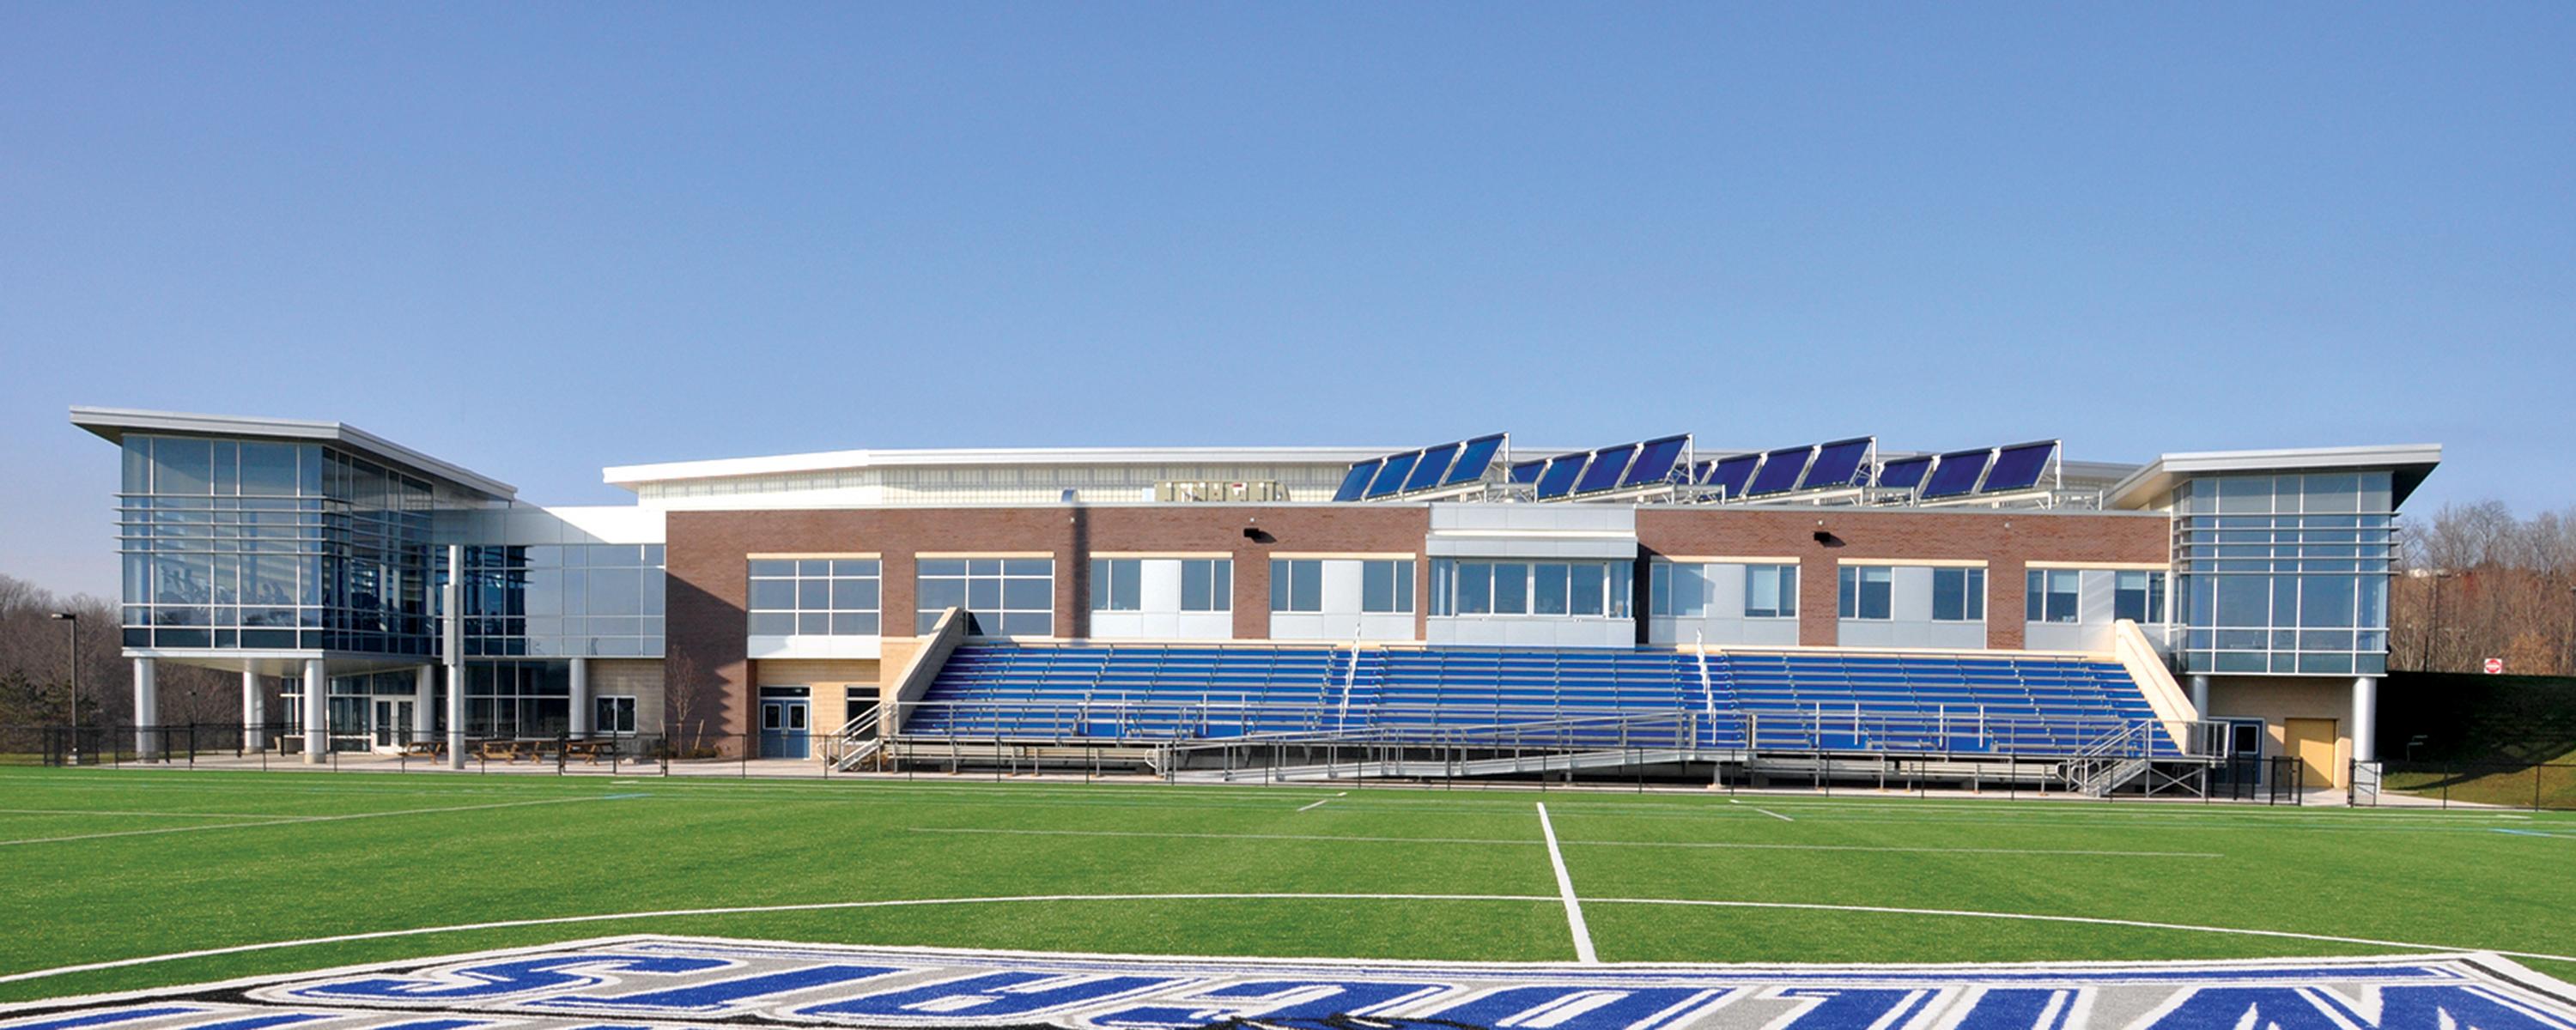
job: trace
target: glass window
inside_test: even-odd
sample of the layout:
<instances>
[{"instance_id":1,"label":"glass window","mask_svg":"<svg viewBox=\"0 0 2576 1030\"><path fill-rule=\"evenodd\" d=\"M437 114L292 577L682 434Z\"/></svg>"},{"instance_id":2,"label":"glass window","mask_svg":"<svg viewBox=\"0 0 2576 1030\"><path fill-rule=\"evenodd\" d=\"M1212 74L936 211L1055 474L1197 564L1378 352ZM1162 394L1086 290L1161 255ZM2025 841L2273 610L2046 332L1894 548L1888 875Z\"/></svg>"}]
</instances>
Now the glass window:
<instances>
[{"instance_id":1,"label":"glass window","mask_svg":"<svg viewBox=\"0 0 2576 1030\"><path fill-rule=\"evenodd\" d=\"M1798 567L1794 565L1753 565L1746 568L1745 617L1750 618L1794 618L1797 614Z\"/></svg>"},{"instance_id":2,"label":"glass window","mask_svg":"<svg viewBox=\"0 0 2576 1030\"><path fill-rule=\"evenodd\" d=\"M1185 559L1180 561L1181 583L1180 608L1186 612L1219 612L1231 610L1231 559Z\"/></svg>"},{"instance_id":3,"label":"glass window","mask_svg":"<svg viewBox=\"0 0 2576 1030\"><path fill-rule=\"evenodd\" d=\"M964 607L973 619L969 631L977 635L1052 636L1053 559L991 559L928 559L918 563L916 581L916 633L927 633L947 607Z\"/></svg>"},{"instance_id":4,"label":"glass window","mask_svg":"<svg viewBox=\"0 0 2576 1030\"><path fill-rule=\"evenodd\" d=\"M2140 570L2124 570L2116 572L2115 587L2115 618L2131 620L2143 624L2165 622L2165 573Z\"/></svg>"},{"instance_id":5,"label":"glass window","mask_svg":"<svg viewBox=\"0 0 2576 1030\"><path fill-rule=\"evenodd\" d=\"M1608 567L1577 563L1571 566L1570 580L1571 594L1569 609L1572 614L1583 616L1605 615L1606 589Z\"/></svg>"},{"instance_id":6,"label":"glass window","mask_svg":"<svg viewBox=\"0 0 2576 1030\"><path fill-rule=\"evenodd\" d=\"M1462 615L1492 614L1492 563L1460 561L1455 564L1458 602L1455 614Z\"/></svg>"},{"instance_id":7,"label":"glass window","mask_svg":"<svg viewBox=\"0 0 2576 1030\"><path fill-rule=\"evenodd\" d=\"M1932 617L1937 621L1982 621L1984 617L1985 570L1981 568L1933 568L1932 573Z\"/></svg>"},{"instance_id":8,"label":"glass window","mask_svg":"<svg viewBox=\"0 0 2576 1030\"><path fill-rule=\"evenodd\" d=\"M1568 613L1568 565L1561 563L1540 563L1532 566L1533 577L1530 600L1532 615L1564 615ZM1595 587L1593 611L1586 614L1598 614L1598 588L1600 571L1596 568L1589 569Z\"/></svg>"},{"instance_id":9,"label":"glass window","mask_svg":"<svg viewBox=\"0 0 2576 1030\"><path fill-rule=\"evenodd\" d=\"M1848 566L1841 569L1838 587L1839 617L1845 619L1870 620L1884 620L1892 618L1892 568L1885 566Z\"/></svg>"},{"instance_id":10,"label":"glass window","mask_svg":"<svg viewBox=\"0 0 2576 1030\"><path fill-rule=\"evenodd\" d=\"M1091 563L1090 604L1092 611L1129 612L1141 610L1141 578L1142 562L1137 559L1094 559Z\"/></svg>"},{"instance_id":11,"label":"glass window","mask_svg":"<svg viewBox=\"0 0 2576 1030\"><path fill-rule=\"evenodd\" d=\"M1699 618L1706 616L1709 592L1707 566L1693 563L1675 563L1658 560L1650 566L1650 611L1652 615L1679 618Z\"/></svg>"},{"instance_id":12,"label":"glass window","mask_svg":"<svg viewBox=\"0 0 2576 1030\"><path fill-rule=\"evenodd\" d=\"M761 559L748 562L749 634L761 636L872 636L880 634L881 563L872 559L795 560ZM567 583L577 576L590 584L591 614L614 615L631 609L597 607L603 583L637 584L637 578L624 570L594 568L565 572ZM611 556L593 554L584 560L596 563ZM630 547L617 557L633 561Z\"/></svg>"},{"instance_id":13,"label":"glass window","mask_svg":"<svg viewBox=\"0 0 2576 1030\"><path fill-rule=\"evenodd\" d=\"M1362 612L1374 614L1412 613L1413 609L1414 564L1412 559L1370 560L1362 562Z\"/></svg>"},{"instance_id":14,"label":"glass window","mask_svg":"<svg viewBox=\"0 0 2576 1030\"><path fill-rule=\"evenodd\" d=\"M1322 612L1321 593L1321 561L1316 559L1274 559L1271 564L1272 612L1317 613Z\"/></svg>"},{"instance_id":15,"label":"glass window","mask_svg":"<svg viewBox=\"0 0 2576 1030\"><path fill-rule=\"evenodd\" d=\"M1493 614L1527 614L1530 567L1527 563L1493 562Z\"/></svg>"}]
</instances>

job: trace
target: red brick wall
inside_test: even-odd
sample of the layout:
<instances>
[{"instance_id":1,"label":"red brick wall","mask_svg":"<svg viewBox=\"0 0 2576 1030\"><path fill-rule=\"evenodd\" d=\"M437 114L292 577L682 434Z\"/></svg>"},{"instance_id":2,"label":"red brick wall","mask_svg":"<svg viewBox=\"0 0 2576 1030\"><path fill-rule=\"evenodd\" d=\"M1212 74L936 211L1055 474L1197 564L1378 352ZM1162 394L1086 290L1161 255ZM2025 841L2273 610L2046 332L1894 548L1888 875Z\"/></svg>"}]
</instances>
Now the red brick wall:
<instances>
[{"instance_id":1,"label":"red brick wall","mask_svg":"<svg viewBox=\"0 0 2576 1030\"><path fill-rule=\"evenodd\" d=\"M1988 647L2013 650L2023 646L2025 563L2033 561L2165 562L2170 548L2170 521L2162 516L2105 513L1882 511L1841 509L1751 510L1644 508L1636 517L1640 547L1645 556L1798 556L1800 643L1811 646L1831 646L1837 642L1837 563L1844 559L1986 560ZM1830 544L1814 539L1819 529L1832 534Z\"/></svg>"}]
</instances>

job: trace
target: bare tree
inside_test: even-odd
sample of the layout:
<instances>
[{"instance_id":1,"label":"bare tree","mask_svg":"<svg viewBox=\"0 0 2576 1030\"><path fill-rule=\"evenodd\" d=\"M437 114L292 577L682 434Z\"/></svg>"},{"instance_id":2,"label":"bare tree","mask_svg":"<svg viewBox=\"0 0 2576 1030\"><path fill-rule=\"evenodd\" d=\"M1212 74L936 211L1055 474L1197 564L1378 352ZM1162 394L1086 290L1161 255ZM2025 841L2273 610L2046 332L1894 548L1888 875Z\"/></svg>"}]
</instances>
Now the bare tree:
<instances>
[{"instance_id":1,"label":"bare tree","mask_svg":"<svg viewBox=\"0 0 2576 1030\"><path fill-rule=\"evenodd\" d=\"M2576 509L2519 519L2499 501L2447 506L2406 534L2402 557L2403 569L2391 597L2391 658L2394 667L2433 671L2476 672L2487 658L2502 659L2508 673L2576 675Z\"/></svg>"}]
</instances>

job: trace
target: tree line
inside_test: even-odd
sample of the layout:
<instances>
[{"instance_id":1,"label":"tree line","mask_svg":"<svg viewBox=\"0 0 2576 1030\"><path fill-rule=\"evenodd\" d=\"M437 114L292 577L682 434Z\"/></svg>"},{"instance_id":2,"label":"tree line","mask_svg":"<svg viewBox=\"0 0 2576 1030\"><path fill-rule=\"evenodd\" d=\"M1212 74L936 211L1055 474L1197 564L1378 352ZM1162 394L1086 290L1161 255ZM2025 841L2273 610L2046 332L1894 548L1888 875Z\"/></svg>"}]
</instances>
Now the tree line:
<instances>
[{"instance_id":1,"label":"tree line","mask_svg":"<svg viewBox=\"0 0 2576 1030\"><path fill-rule=\"evenodd\" d=\"M131 663L122 657L119 611L114 603L84 594L67 597L0 573L0 726L59 726L72 718L73 667L78 667L79 721L84 725L130 725L133 712ZM155 674L161 721L165 724L202 723L239 724L241 713L239 674L162 662ZM58 612L76 616L78 652L73 651L74 623L51 617Z\"/></svg>"},{"instance_id":2,"label":"tree line","mask_svg":"<svg viewBox=\"0 0 2576 1030\"><path fill-rule=\"evenodd\" d=\"M2502 501L2447 505L2428 518L2409 518L2403 524L2400 574L2392 586L2390 664L2393 669L2448 672L2481 672L2486 658L2502 659L2507 674L2576 675L2576 508L2520 518Z\"/></svg>"}]
</instances>

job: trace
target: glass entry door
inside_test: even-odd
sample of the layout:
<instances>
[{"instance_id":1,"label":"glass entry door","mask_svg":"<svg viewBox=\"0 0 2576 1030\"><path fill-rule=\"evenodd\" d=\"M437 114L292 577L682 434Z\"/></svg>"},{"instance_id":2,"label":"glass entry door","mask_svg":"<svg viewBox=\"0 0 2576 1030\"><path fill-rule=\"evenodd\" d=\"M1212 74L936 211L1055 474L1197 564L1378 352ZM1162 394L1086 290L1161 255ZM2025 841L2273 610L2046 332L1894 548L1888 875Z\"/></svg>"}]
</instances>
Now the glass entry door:
<instances>
[{"instance_id":1,"label":"glass entry door","mask_svg":"<svg viewBox=\"0 0 2576 1030\"><path fill-rule=\"evenodd\" d=\"M412 723L415 711L415 702L411 700L398 700L380 699L375 702L373 716L373 743L377 749L397 749L410 742Z\"/></svg>"},{"instance_id":2,"label":"glass entry door","mask_svg":"<svg viewBox=\"0 0 2576 1030\"><path fill-rule=\"evenodd\" d=\"M806 758L810 755L809 702L805 699L766 699L761 702L761 756L769 758Z\"/></svg>"}]
</instances>

